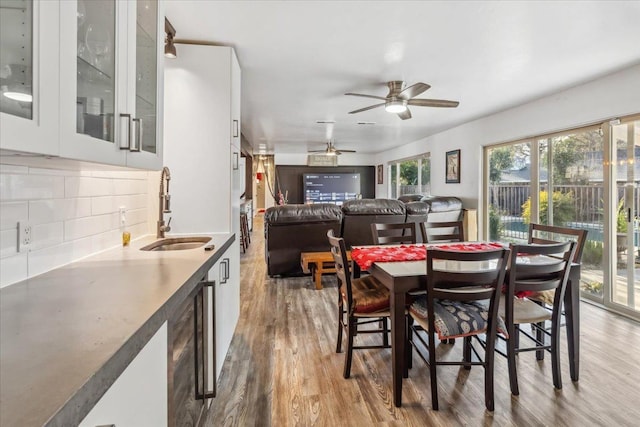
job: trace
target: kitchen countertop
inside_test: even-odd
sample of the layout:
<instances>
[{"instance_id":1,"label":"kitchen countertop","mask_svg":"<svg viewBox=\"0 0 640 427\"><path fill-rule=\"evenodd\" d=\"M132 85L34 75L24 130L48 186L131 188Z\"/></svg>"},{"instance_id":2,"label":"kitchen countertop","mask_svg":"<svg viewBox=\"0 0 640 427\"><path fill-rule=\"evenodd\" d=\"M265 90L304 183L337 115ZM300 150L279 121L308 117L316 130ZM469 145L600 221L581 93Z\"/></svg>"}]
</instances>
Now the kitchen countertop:
<instances>
[{"instance_id":1,"label":"kitchen countertop","mask_svg":"<svg viewBox=\"0 0 640 427\"><path fill-rule=\"evenodd\" d=\"M203 234L211 237L216 250L206 252L202 248L173 251L139 251L140 247L157 240L153 235L132 242L129 247L120 247L103 252L7 287L0 290L0 426L65 426L78 424L177 307L190 293L235 239L235 234Z\"/></svg>"}]
</instances>

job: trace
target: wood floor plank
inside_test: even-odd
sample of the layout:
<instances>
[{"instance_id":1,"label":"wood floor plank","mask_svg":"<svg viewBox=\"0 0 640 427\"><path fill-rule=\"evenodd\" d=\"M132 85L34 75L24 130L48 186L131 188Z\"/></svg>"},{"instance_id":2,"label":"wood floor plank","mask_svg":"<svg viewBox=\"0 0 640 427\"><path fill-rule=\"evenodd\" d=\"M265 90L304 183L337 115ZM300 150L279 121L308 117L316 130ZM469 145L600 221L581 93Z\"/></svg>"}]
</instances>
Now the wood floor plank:
<instances>
[{"instance_id":1,"label":"wood floor plank","mask_svg":"<svg viewBox=\"0 0 640 427\"><path fill-rule=\"evenodd\" d=\"M510 394L506 360L497 354L495 370L495 412L484 410L483 370L475 366L470 372L451 366L438 366L439 411L432 411L428 369L414 353L413 368L403 384L403 406L397 409L392 403L391 351L387 348L355 351L350 379L342 378L344 353L335 353L337 326L337 286L334 277L327 275L322 278L323 290L317 290L309 276L286 278L269 278L266 273L262 218L256 217L251 245L241 257L241 315L218 384L218 396L214 399L204 424L210 426L454 426L460 425L507 426L633 426L640 420L640 324L585 303L581 303L581 378L576 384L570 381L565 335L562 331L562 361L563 389L555 390L552 384L550 358L537 363L534 353L522 353L517 360L520 396ZM437 350L438 357L454 360L461 359L461 342L453 345L440 344ZM378 343L379 336L358 335L355 340L363 344Z\"/></svg>"}]
</instances>

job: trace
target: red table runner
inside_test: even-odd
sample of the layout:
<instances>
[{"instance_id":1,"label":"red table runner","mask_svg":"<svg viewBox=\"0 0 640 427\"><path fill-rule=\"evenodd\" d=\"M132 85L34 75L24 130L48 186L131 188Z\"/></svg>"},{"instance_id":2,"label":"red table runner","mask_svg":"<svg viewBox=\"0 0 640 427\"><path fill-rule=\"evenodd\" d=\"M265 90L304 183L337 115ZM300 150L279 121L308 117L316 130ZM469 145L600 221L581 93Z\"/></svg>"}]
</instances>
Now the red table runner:
<instances>
[{"instance_id":1,"label":"red table runner","mask_svg":"<svg viewBox=\"0 0 640 427\"><path fill-rule=\"evenodd\" d=\"M368 270L374 262L414 261L426 259L426 252L427 248L436 248L442 250L446 250L468 252L482 251L498 249L502 249L505 245L497 243L470 242L472 243L455 243L428 245L373 246L356 248L352 249L351 254L352 259L357 263L361 270Z\"/></svg>"}]
</instances>

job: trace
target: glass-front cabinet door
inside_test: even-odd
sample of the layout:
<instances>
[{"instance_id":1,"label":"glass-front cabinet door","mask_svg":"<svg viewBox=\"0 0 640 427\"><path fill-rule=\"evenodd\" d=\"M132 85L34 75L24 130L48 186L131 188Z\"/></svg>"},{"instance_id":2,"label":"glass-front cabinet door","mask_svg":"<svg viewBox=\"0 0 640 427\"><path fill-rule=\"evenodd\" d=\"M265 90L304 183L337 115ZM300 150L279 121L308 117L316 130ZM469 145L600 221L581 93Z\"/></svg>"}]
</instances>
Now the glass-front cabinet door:
<instances>
[{"instance_id":1,"label":"glass-front cabinet door","mask_svg":"<svg viewBox=\"0 0 640 427\"><path fill-rule=\"evenodd\" d=\"M127 158L127 166L150 168L159 168L162 164L162 119L163 57L161 52L164 30L164 15L161 10L162 5L154 0L140 0L129 3L129 15L136 18L130 24L129 34L135 34L135 56L129 54L130 62L135 61L129 64L129 87L135 88L135 96L130 97L129 110L134 112L131 124L131 151Z\"/></svg>"},{"instance_id":2,"label":"glass-front cabinet door","mask_svg":"<svg viewBox=\"0 0 640 427\"><path fill-rule=\"evenodd\" d=\"M159 26L161 12L159 2L151 0L130 1L110 0L68 0L60 3L61 35L61 94L60 98L61 130L61 156L116 165L155 169L162 166L159 130L161 103L162 72L160 52L163 28Z\"/></svg>"},{"instance_id":3,"label":"glass-front cabinet door","mask_svg":"<svg viewBox=\"0 0 640 427\"><path fill-rule=\"evenodd\" d=\"M111 0L73 0L60 2L60 50L60 68L61 72L60 95L61 156L70 158L119 165L124 165L126 156L123 150L119 149L118 133L119 129L118 120L123 96L126 92L126 45L127 41L126 22L126 2Z\"/></svg>"},{"instance_id":4,"label":"glass-front cabinet door","mask_svg":"<svg viewBox=\"0 0 640 427\"><path fill-rule=\"evenodd\" d=\"M58 28L58 1L36 2L32 0L0 0L0 147L5 150L9 150L56 155L58 151L57 125L59 117L57 103L59 73Z\"/></svg>"}]
</instances>

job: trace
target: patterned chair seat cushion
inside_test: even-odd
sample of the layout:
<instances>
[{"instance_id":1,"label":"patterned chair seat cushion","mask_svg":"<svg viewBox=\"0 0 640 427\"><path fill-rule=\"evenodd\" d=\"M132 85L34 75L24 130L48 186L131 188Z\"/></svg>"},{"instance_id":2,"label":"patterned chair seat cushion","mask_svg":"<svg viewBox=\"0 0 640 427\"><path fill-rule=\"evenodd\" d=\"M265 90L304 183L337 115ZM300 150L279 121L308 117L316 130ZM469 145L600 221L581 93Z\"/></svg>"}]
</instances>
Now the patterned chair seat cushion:
<instances>
[{"instance_id":1,"label":"patterned chair seat cushion","mask_svg":"<svg viewBox=\"0 0 640 427\"><path fill-rule=\"evenodd\" d=\"M352 280L352 293L354 308L354 313L370 313L389 310L390 302L390 297L388 289L373 277L369 275L361 278ZM342 290L343 299L346 304L346 293Z\"/></svg>"},{"instance_id":2,"label":"patterned chair seat cushion","mask_svg":"<svg viewBox=\"0 0 640 427\"><path fill-rule=\"evenodd\" d=\"M488 302L480 301L467 302L444 300L434 300L435 328L439 339L442 340L476 335L487 332L488 323ZM427 296L421 296L414 301L410 308L414 318L425 330L428 330L428 325ZM507 329L503 320L498 315L497 322L497 331L506 338L508 337Z\"/></svg>"}]
</instances>

